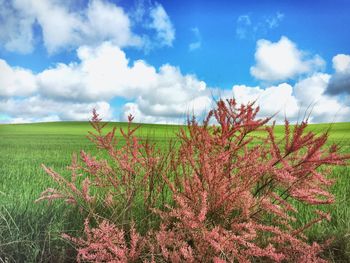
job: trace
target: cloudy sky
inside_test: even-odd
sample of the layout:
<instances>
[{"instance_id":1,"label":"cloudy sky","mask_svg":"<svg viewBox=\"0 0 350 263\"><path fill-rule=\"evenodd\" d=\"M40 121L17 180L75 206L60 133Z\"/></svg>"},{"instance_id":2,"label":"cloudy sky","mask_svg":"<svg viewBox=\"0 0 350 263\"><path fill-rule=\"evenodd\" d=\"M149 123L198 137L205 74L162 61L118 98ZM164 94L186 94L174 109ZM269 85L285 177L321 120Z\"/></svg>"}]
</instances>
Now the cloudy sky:
<instances>
[{"instance_id":1,"label":"cloudy sky","mask_svg":"<svg viewBox=\"0 0 350 263\"><path fill-rule=\"evenodd\" d=\"M234 96L241 104L256 100L261 108L260 116L269 116L276 113L277 120L282 120L286 116L293 121L300 120L306 112L311 111L311 122L326 122L350 121L350 26L350 3L346 0L319 0L214 1L92 0L0 0L0 123L9 123L72 120L88 120L91 110L95 107L106 120L123 121L129 113L136 115L136 121L154 123L183 123L188 114L201 115L213 106L213 98Z\"/></svg>"}]
</instances>

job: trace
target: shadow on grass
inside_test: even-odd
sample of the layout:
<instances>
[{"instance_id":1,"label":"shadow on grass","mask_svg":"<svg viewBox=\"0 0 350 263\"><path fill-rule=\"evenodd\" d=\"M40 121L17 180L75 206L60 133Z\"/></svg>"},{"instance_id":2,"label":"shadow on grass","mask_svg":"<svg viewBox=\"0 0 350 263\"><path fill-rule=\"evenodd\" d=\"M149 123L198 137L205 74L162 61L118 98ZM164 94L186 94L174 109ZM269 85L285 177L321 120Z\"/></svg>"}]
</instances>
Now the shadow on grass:
<instances>
[{"instance_id":1,"label":"shadow on grass","mask_svg":"<svg viewBox=\"0 0 350 263\"><path fill-rule=\"evenodd\" d=\"M60 237L62 231L76 234L82 226L82 218L79 218L79 213L70 207L68 210L62 207L42 205L34 211L33 210L19 211L14 207L9 208L4 206L0 207L0 263L4 262L8 263L17 262L33 262L37 263L52 262L62 263L69 262L75 262L76 254L75 249L67 242Z\"/></svg>"},{"instance_id":2,"label":"shadow on grass","mask_svg":"<svg viewBox=\"0 0 350 263\"><path fill-rule=\"evenodd\" d=\"M350 262L350 233L346 233L346 234L337 236L332 243L322 254L323 257L331 262L338 263L346 263Z\"/></svg>"}]
</instances>

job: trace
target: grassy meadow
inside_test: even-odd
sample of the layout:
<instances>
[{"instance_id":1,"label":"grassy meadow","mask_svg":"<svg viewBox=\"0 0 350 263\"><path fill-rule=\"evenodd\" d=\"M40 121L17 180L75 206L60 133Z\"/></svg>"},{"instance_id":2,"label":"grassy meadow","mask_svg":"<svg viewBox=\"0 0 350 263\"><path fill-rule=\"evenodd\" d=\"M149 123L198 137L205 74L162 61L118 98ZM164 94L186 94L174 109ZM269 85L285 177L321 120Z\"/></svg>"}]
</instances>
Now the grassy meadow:
<instances>
[{"instance_id":1,"label":"grassy meadow","mask_svg":"<svg viewBox=\"0 0 350 263\"><path fill-rule=\"evenodd\" d=\"M70 164L72 153L82 150L91 153L96 153L93 144L85 137L91 128L88 122L59 122L55 123L48 123L0 125L0 262L71 262L74 258L74 249L59 237L59 233L63 231L68 232L76 231L83 221L78 212L59 201L54 202L50 205L46 202L34 203L42 191L53 185L51 178L44 173L40 165L44 164L55 169L57 172L68 175L66 167ZM336 196L336 203L329 208L333 219L330 223L322 223L309 230L308 235L315 240L323 240L331 236L336 237L332 248L326 252L328 258L334 262L350 262L350 167L336 167L333 172L333 176L337 181L331 190ZM169 139L174 137L180 126L143 124L137 134L142 137L148 137L157 142L160 146L165 145ZM331 125L330 142L334 142L342 145L342 151L350 153L350 123L337 123ZM301 221L306 222L314 217L309 208L299 207ZM330 126L329 124L310 125L309 129L319 133L327 130ZM277 136L283 136L283 127L276 127ZM108 128L113 126L122 127L127 125L124 123L111 123Z\"/></svg>"}]
</instances>

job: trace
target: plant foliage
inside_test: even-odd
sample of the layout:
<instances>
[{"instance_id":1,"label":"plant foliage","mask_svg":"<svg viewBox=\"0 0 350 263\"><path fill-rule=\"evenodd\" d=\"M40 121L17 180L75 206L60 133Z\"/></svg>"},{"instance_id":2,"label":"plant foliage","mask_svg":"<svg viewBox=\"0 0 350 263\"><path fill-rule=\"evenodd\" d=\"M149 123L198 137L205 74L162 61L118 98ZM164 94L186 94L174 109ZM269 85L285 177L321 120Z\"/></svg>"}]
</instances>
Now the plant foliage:
<instances>
[{"instance_id":1,"label":"plant foliage","mask_svg":"<svg viewBox=\"0 0 350 263\"><path fill-rule=\"evenodd\" d=\"M274 125L267 125L271 118L257 119L258 108L254 108L254 104L238 105L234 99L218 100L216 108L210 111L201 125L194 117L188 121L187 127L180 131L177 142L170 142L167 150L157 149L155 143L135 137L136 126L130 125L134 117L129 116L129 125L127 130L120 129L121 141L116 135L116 128L107 133L102 132L105 125L94 110L91 124L95 130L88 138L107 154L107 158L98 158L81 151L79 160L75 155L70 168L71 176L68 180L43 164L45 171L58 183L58 187L46 189L38 200L64 199L68 203L78 206L86 218L83 232L78 236L62 235L77 247L77 261L104 262L249 262L255 261L278 262L327 262L319 256L326 244L309 243L304 231L324 219L331 220L328 213L315 209L315 218L301 227L298 222L298 211L291 203L300 202L309 206L334 203L334 196L326 190L334 182L328 178L333 165L345 165L350 156L341 154L337 145L326 146L328 133L317 135L307 130L307 121L291 126L286 119L284 137L277 139L274 134Z\"/></svg>"}]
</instances>

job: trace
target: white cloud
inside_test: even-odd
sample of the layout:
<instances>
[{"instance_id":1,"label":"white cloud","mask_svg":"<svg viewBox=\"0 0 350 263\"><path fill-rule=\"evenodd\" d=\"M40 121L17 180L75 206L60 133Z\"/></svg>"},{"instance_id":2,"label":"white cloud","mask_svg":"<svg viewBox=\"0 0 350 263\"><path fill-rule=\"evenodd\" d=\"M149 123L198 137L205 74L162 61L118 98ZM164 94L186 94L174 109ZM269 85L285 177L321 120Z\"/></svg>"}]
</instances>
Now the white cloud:
<instances>
[{"instance_id":1,"label":"white cloud","mask_svg":"<svg viewBox=\"0 0 350 263\"><path fill-rule=\"evenodd\" d=\"M139 23L143 21L146 14L147 8L150 3L148 0L147 2L144 0L135 0L133 6L129 12L130 17L132 22L137 23Z\"/></svg>"},{"instance_id":2,"label":"white cloud","mask_svg":"<svg viewBox=\"0 0 350 263\"><path fill-rule=\"evenodd\" d=\"M33 16L42 29L42 35L44 43L50 54L64 47L72 47L76 43L80 41L79 36L79 27L81 22L78 15L79 14L71 13L63 6L59 5L52 1L44 1L22 0L17 1L19 9L23 12Z\"/></svg>"},{"instance_id":3,"label":"white cloud","mask_svg":"<svg viewBox=\"0 0 350 263\"><path fill-rule=\"evenodd\" d=\"M193 51L200 48L201 46L201 35L199 29L196 27L192 28L191 31L192 31L194 35L195 41L190 43L189 46L189 51Z\"/></svg>"},{"instance_id":4,"label":"white cloud","mask_svg":"<svg viewBox=\"0 0 350 263\"><path fill-rule=\"evenodd\" d=\"M9 119L6 123L16 124L23 123L30 123L38 121L43 122L57 122L62 120L56 115L52 115L38 119L36 118L22 118L24 117L13 118Z\"/></svg>"},{"instance_id":5,"label":"white cloud","mask_svg":"<svg viewBox=\"0 0 350 263\"><path fill-rule=\"evenodd\" d=\"M112 17L119 12L119 18L127 22L128 18L122 9L108 2L92 1L82 13L60 8L57 1L37 2L36 6L30 6L31 0L17 0L13 3L27 4L25 12L39 19L35 14L41 7L44 11L51 4L54 10L51 21L49 17L42 18L43 23L49 28L54 26L49 23L62 18L66 11L69 17L57 34L65 36L60 40L44 32L48 38L46 45L53 51L67 45L80 45L80 38L85 37L90 44L77 48L78 62L60 63L35 74L27 69L11 66L4 60L0 60L0 122L22 122L72 120L87 120L90 116L92 108L96 107L105 119L115 119L110 102L121 97L128 101L121 110L121 119L125 120L129 113L136 115L136 121L155 123L183 123L187 116L193 114L198 116L212 108L211 89L194 75L183 74L179 68L166 64L157 69L143 60L130 61L121 47L123 42L131 44L131 39L125 36L134 37L128 23L117 22L121 27L117 31L127 30L113 40L97 45L96 39L110 38L113 33L107 28L101 29L105 23L113 24ZM350 115L349 101L336 95L341 92L347 92L349 84L341 89L332 89L332 85L346 83L350 74L350 55L340 54L333 58L335 73L331 75L317 72L324 65L324 61L318 56L310 57L286 37L282 37L278 42L274 43L267 40L258 41L255 57L256 65L251 68L251 73L258 79L269 82L276 81L276 85L271 85L266 88L235 85L227 96L234 96L240 104L256 100L261 109L259 117L266 117L278 113L276 117L279 122L286 116L293 121L301 117L308 107L312 107L311 122L349 121ZM170 21L162 6L158 4L152 7L161 14L153 15L161 20L152 19L153 23L161 26L153 28L162 40L164 45L170 45L174 39L170 40L165 24ZM17 39L15 30L11 41L22 44L31 40L28 36ZM293 87L284 81L298 76L303 78ZM99 32L90 31L84 27L94 22L95 28L101 28ZM20 31L20 27L14 19L8 26ZM0 42L5 34L0 30ZM199 30L194 29L194 34L200 36ZM99 18L100 12L107 15ZM194 41L192 49L197 47ZM69 38L73 42L68 44Z\"/></svg>"},{"instance_id":6,"label":"white cloud","mask_svg":"<svg viewBox=\"0 0 350 263\"><path fill-rule=\"evenodd\" d=\"M114 97L119 97L132 98L139 94L144 90L149 91L151 86L155 83L157 77L155 69L142 60L136 61L130 66L125 54L120 48L109 43L104 43L96 48L86 47L80 47L77 51L78 58L80 59L80 63L60 64L53 68L48 69L38 74L38 81L42 94L49 97L57 99L67 100L93 101L99 99L108 100Z\"/></svg>"},{"instance_id":7,"label":"white cloud","mask_svg":"<svg viewBox=\"0 0 350 263\"><path fill-rule=\"evenodd\" d=\"M277 86L272 86L265 89L258 87L250 87L243 85L235 85L232 89L233 95L237 100L238 103L242 104L246 104L250 102L256 101L256 104L260 107L260 111L259 116L264 117L269 117L277 113L276 119L283 120L285 115L290 118L294 118L298 112L298 103L296 99L293 95L293 87L286 83L282 83Z\"/></svg>"},{"instance_id":8,"label":"white cloud","mask_svg":"<svg viewBox=\"0 0 350 263\"><path fill-rule=\"evenodd\" d=\"M0 5L6 7L0 9L0 19L5 22L0 25L0 41L7 50L28 53L33 50L34 40L34 33L33 28L35 24L41 28L42 32L42 41L49 53L53 53L65 48L75 48L81 45L97 45L104 41L109 41L120 47L132 46L143 47L143 39L132 32L131 23L129 17L124 11L124 9L111 2L99 0L93 0L89 1L88 5L81 10L76 10L72 8L74 1L63 1L49 0L45 1L27 0L14 0L7 2L4 0L0 0ZM160 5L160 11L156 12L155 17L157 24L154 24L162 37L168 37L165 41L170 40L164 22L170 22L163 8ZM163 21L161 16L163 13Z\"/></svg>"},{"instance_id":9,"label":"white cloud","mask_svg":"<svg viewBox=\"0 0 350 263\"><path fill-rule=\"evenodd\" d=\"M252 24L251 20L249 15L242 15L238 17L236 23L236 34L239 39L244 39L248 37L248 34L250 30L250 27Z\"/></svg>"},{"instance_id":10,"label":"white cloud","mask_svg":"<svg viewBox=\"0 0 350 263\"><path fill-rule=\"evenodd\" d=\"M304 114L307 110L311 110L310 118L312 122L330 122L349 121L350 117L350 107L340 97L331 96L324 94L330 82L331 76L327 74L317 73L310 77L302 80L298 82L295 86L295 96L299 102L299 106L301 114Z\"/></svg>"},{"instance_id":11,"label":"white cloud","mask_svg":"<svg viewBox=\"0 0 350 263\"><path fill-rule=\"evenodd\" d=\"M334 56L332 62L333 60L333 68L335 69L335 73L332 76L330 80L327 88L324 93L331 95L350 94L350 55L341 54L337 54L339 55Z\"/></svg>"},{"instance_id":12,"label":"white cloud","mask_svg":"<svg viewBox=\"0 0 350 263\"><path fill-rule=\"evenodd\" d=\"M199 49L201 46L201 42L199 41L195 42L193 42L189 44L189 51L193 51Z\"/></svg>"},{"instance_id":13,"label":"white cloud","mask_svg":"<svg viewBox=\"0 0 350 263\"><path fill-rule=\"evenodd\" d=\"M179 120L185 120L187 116L194 114L199 116L211 108L211 102L210 91L206 86L205 82L198 80L194 75L183 75L178 68L169 65L165 65L160 68L154 85L150 85L150 90L143 90L137 98L134 104L129 104L125 111L124 117L128 115L128 111L136 111L142 112L141 119L148 122L151 120L156 118L163 121L167 120L166 122L178 123Z\"/></svg>"},{"instance_id":14,"label":"white cloud","mask_svg":"<svg viewBox=\"0 0 350 263\"><path fill-rule=\"evenodd\" d=\"M60 64L55 67L44 71L38 75L38 82L40 86L41 94L56 100L92 101L97 100L109 100L115 97L121 97L129 99L135 99L139 110L141 110L143 115L164 118L170 118L181 117L193 111L197 114L204 110L210 100L210 95L205 83L198 80L194 75L183 75L178 68L168 65L163 65L158 71L153 67L141 60L135 61L131 66L123 51L109 43L105 43L97 48L82 47L78 49L78 56L82 63L64 64Z\"/></svg>"},{"instance_id":15,"label":"white cloud","mask_svg":"<svg viewBox=\"0 0 350 263\"><path fill-rule=\"evenodd\" d=\"M200 118L205 114L211 109L213 105L213 101L209 97L204 95L193 99L191 101L183 102L179 104L173 104L169 105L163 104L150 105L148 101L140 99L135 102L126 103L123 108L122 120L126 121L129 114L135 116L135 122L152 123L182 124L184 124L188 117L190 117L193 115Z\"/></svg>"},{"instance_id":16,"label":"white cloud","mask_svg":"<svg viewBox=\"0 0 350 263\"><path fill-rule=\"evenodd\" d=\"M37 89L37 85L35 75L29 70L21 68L16 68L18 67L13 68L4 60L0 59L0 96L6 97L15 96L27 96L35 93Z\"/></svg>"},{"instance_id":17,"label":"white cloud","mask_svg":"<svg viewBox=\"0 0 350 263\"><path fill-rule=\"evenodd\" d=\"M91 103L74 103L67 101L57 101L44 98L40 96L30 96L32 97L20 98L12 98L1 100L0 98L0 112L10 117L6 122L13 122L17 123L22 122L53 121L66 120L88 120L91 116L91 112L93 108L96 108L100 115L107 120L112 118L112 110L108 102L102 101L98 101Z\"/></svg>"},{"instance_id":18,"label":"white cloud","mask_svg":"<svg viewBox=\"0 0 350 263\"><path fill-rule=\"evenodd\" d=\"M272 29L278 27L280 23L283 19L284 18L284 14L280 12L277 12L275 16L271 16L266 18L265 21L269 28Z\"/></svg>"},{"instance_id":19,"label":"white cloud","mask_svg":"<svg viewBox=\"0 0 350 263\"><path fill-rule=\"evenodd\" d=\"M110 3L103 1L97 1L95 0L89 3L87 10L86 18L88 22L83 24L82 33L82 39L86 38L86 35L93 43L98 44L102 41L108 40L114 44L120 47L127 46L142 46L141 38L135 35L131 31L131 23L128 16L122 8ZM87 44L85 41L83 44Z\"/></svg>"},{"instance_id":20,"label":"white cloud","mask_svg":"<svg viewBox=\"0 0 350 263\"><path fill-rule=\"evenodd\" d=\"M293 78L301 74L312 73L324 67L325 61L320 56L316 55L310 58L302 51L297 48L296 44L291 41L286 37L283 36L278 42L274 43L264 39L259 40L257 43L257 47L255 55L256 65L250 68L250 72L255 78L266 81L282 81Z\"/></svg>"},{"instance_id":21,"label":"white cloud","mask_svg":"<svg viewBox=\"0 0 350 263\"><path fill-rule=\"evenodd\" d=\"M141 60L129 61L124 52L118 47L106 42L96 48L84 46L78 49L77 54L80 61L68 64L58 64L37 74L25 69L11 67L4 60L0 60L0 102L1 122L26 122L52 120L87 120L90 116L91 109L96 106L106 119L114 118L110 101L120 98L124 98L129 101L121 110L121 119L126 121L126 116L130 113L136 115L136 121L155 123L183 123L187 116L193 114L200 115L212 108L213 102L211 98L214 90L207 87L206 83L200 80L194 75L182 74L179 68L166 64L157 69ZM240 104L256 100L261 110L259 116L266 117L277 113L276 119L281 122L285 116L292 121L299 120L310 107L312 108L311 117L311 122L349 121L350 115L350 109L347 101L339 96L331 96L325 93L333 76L328 74L316 73L309 77L302 79L293 87L286 83L270 86L266 88L235 85L226 97L234 96ZM344 71L347 67L345 62L336 56L334 66L337 74Z\"/></svg>"},{"instance_id":22,"label":"white cloud","mask_svg":"<svg viewBox=\"0 0 350 263\"><path fill-rule=\"evenodd\" d=\"M350 72L350 55L343 54L339 54L335 56L334 56L332 60L333 64L333 67L337 73L346 73Z\"/></svg>"},{"instance_id":23,"label":"white cloud","mask_svg":"<svg viewBox=\"0 0 350 263\"><path fill-rule=\"evenodd\" d=\"M173 25L168 15L162 5L158 3L156 3L154 7L151 8L150 13L151 23L150 21L149 27L157 31L157 38L159 42L160 40L161 45L168 46L172 46L172 44L175 38L175 30Z\"/></svg>"},{"instance_id":24,"label":"white cloud","mask_svg":"<svg viewBox=\"0 0 350 263\"><path fill-rule=\"evenodd\" d=\"M27 16L21 12L17 12L13 7L9 1L5 0L0 0L0 22L1 20L0 29L0 43L2 43L6 49L10 51L14 51L22 53L28 53L32 52L34 43L34 38L32 32L32 26L35 20L32 16Z\"/></svg>"},{"instance_id":25,"label":"white cloud","mask_svg":"<svg viewBox=\"0 0 350 263\"><path fill-rule=\"evenodd\" d=\"M274 119L281 124L286 116L291 122L299 121L310 114L309 121L313 123L324 122L332 122L349 121L350 117L350 107L347 101L343 98L339 96L332 96L325 94L327 88L331 79L331 75L322 73L316 73L311 76L303 79L296 83L294 87L286 83L283 83L276 86L270 86L264 89L259 87L251 87L243 85L234 85L231 92L225 93L225 97L229 97L233 95L239 103L247 104L245 103L256 101L256 105L260 105L259 117L269 117L277 113Z\"/></svg>"},{"instance_id":26,"label":"white cloud","mask_svg":"<svg viewBox=\"0 0 350 263\"><path fill-rule=\"evenodd\" d=\"M6 111L14 118L18 118L38 115L38 119L47 116L36 110L35 102L42 109L53 109L49 116L56 115L61 119L67 118L72 119L73 115L63 113L69 111L71 105L92 105L100 101L108 102L116 98L124 98L134 102L138 110L142 112L142 118L149 120L171 122L179 118L185 118L187 114L194 114L198 115L210 108L211 97L210 91L206 86L205 82L199 80L193 75L185 75L176 67L166 64L157 69L141 60L130 62L123 51L118 47L106 42L95 48L85 46L78 49L77 54L80 61L68 64L60 63L35 75L29 71L22 69L15 69L3 62L6 70L0 80L4 88L0 91L11 99L2 100L2 105L8 105L10 110ZM75 117L82 120L87 116L85 111L81 114L74 110ZM28 96L24 99L15 99L10 96ZM55 110L60 108L61 114L55 114ZM24 107L17 107L21 104L32 106ZM32 82L31 88L26 87Z\"/></svg>"},{"instance_id":27,"label":"white cloud","mask_svg":"<svg viewBox=\"0 0 350 263\"><path fill-rule=\"evenodd\" d=\"M178 118L174 117L174 118L165 117L153 116L144 114L139 108L138 104L137 103L129 102L131 103L126 103L123 107L123 111L120 117L122 121L127 121L130 114L135 117L134 118L134 122L139 123L147 123L166 124L183 124L183 123L185 119L183 118Z\"/></svg>"},{"instance_id":28,"label":"white cloud","mask_svg":"<svg viewBox=\"0 0 350 263\"><path fill-rule=\"evenodd\" d=\"M274 15L262 17L257 17L250 14L247 14L239 16L236 21L236 36L240 39L255 39L256 37L266 35L267 32L274 29L278 27L284 17L283 13L278 12Z\"/></svg>"},{"instance_id":29,"label":"white cloud","mask_svg":"<svg viewBox=\"0 0 350 263\"><path fill-rule=\"evenodd\" d=\"M302 80L297 83L296 83L294 91L295 95L302 104L307 107L318 102L318 101L322 99L324 90L325 90L328 84L329 80L331 76L329 74L317 73L310 77Z\"/></svg>"}]
</instances>

